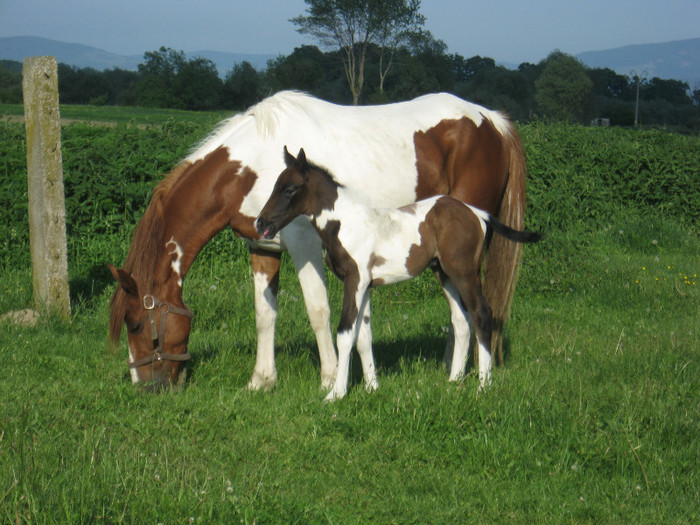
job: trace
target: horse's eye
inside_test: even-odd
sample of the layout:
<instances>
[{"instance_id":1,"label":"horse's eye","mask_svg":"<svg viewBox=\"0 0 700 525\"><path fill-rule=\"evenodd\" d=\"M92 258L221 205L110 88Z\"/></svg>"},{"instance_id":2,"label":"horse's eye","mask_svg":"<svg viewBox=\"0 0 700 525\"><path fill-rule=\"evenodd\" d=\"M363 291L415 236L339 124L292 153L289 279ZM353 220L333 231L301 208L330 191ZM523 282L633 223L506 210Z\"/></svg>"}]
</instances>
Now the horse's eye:
<instances>
[{"instance_id":1,"label":"horse's eye","mask_svg":"<svg viewBox=\"0 0 700 525\"><path fill-rule=\"evenodd\" d=\"M139 334L142 330L142 325L141 323L137 323L135 324L130 326L129 328L129 332L135 335Z\"/></svg>"},{"instance_id":2,"label":"horse's eye","mask_svg":"<svg viewBox=\"0 0 700 525\"><path fill-rule=\"evenodd\" d=\"M285 188L285 194L287 198L292 198L296 193L299 187L292 185Z\"/></svg>"}]
</instances>

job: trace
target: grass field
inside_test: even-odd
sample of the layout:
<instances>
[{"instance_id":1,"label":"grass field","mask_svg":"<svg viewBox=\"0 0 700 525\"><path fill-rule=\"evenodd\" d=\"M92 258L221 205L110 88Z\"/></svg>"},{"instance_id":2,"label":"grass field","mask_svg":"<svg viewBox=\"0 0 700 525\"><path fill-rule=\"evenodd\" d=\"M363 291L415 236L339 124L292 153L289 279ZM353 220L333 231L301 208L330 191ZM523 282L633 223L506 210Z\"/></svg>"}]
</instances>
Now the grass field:
<instances>
[{"instance_id":1,"label":"grass field","mask_svg":"<svg viewBox=\"0 0 700 525\"><path fill-rule=\"evenodd\" d=\"M691 523L700 521L700 477L698 470L700 419L698 336L700 245L697 223L618 204L584 224L573 220L559 229L540 181L546 174L536 148L545 148L546 127L522 130L532 160L533 225L547 229L543 243L525 247L523 268L507 334L506 364L495 369L493 387L477 396L478 380L473 372L460 384L449 384L441 360L449 314L436 281L429 273L407 284L376 289L373 293L373 327L380 388L370 395L362 389L359 359L354 360L350 392L342 402L323 403L315 344L290 260L284 259L277 335L279 386L269 393L252 393L245 388L254 364L255 334L251 275L244 245L225 231L199 257L185 283L185 301L195 312L188 383L180 392L147 393L129 383L124 344L117 353L106 352L107 303L113 286L92 262L121 262L127 247L123 235L107 234L88 239L71 253L73 316L70 325L46 317L34 328L0 325L0 350L4 372L0 387L0 522L7 523L499 523ZM31 274L25 266L6 264L0 276L0 313L31 305ZM341 301L340 284L328 277L335 323ZM550 168L557 172L578 161L575 156Z\"/></svg>"}]
</instances>

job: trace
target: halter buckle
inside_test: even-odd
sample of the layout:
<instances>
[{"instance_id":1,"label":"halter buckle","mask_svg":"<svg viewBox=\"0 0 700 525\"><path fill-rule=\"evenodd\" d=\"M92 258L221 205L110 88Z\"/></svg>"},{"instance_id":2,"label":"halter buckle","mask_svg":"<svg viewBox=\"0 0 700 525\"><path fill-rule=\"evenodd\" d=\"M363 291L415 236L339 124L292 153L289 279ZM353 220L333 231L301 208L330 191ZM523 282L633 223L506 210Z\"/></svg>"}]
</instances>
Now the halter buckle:
<instances>
[{"instance_id":1,"label":"halter buckle","mask_svg":"<svg viewBox=\"0 0 700 525\"><path fill-rule=\"evenodd\" d=\"M148 310L154 310L157 304L157 299L152 295L145 295L143 298L143 304L145 309Z\"/></svg>"}]
</instances>

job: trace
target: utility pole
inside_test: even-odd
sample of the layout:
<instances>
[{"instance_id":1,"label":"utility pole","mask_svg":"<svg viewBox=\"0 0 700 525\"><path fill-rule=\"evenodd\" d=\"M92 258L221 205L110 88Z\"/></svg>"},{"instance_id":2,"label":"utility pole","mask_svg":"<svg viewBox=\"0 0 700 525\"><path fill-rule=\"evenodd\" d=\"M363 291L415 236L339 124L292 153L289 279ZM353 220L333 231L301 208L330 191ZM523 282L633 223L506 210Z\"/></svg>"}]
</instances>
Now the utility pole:
<instances>
[{"instance_id":1,"label":"utility pole","mask_svg":"<svg viewBox=\"0 0 700 525\"><path fill-rule=\"evenodd\" d=\"M636 79L636 91L635 114L634 123L635 129L638 125L639 99L640 84L641 78L637 75L635 70L632 70L630 74L631 74L634 79ZM642 77L645 78L647 77L647 71L642 71Z\"/></svg>"}]
</instances>

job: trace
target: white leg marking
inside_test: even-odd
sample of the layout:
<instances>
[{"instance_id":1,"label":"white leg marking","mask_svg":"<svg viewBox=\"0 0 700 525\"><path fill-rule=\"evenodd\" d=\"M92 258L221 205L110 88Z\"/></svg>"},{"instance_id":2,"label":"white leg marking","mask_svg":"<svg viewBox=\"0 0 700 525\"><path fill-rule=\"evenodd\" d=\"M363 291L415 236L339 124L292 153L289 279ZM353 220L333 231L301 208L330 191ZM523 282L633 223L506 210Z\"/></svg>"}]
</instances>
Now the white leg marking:
<instances>
[{"instance_id":1,"label":"white leg marking","mask_svg":"<svg viewBox=\"0 0 700 525\"><path fill-rule=\"evenodd\" d=\"M325 282L321 240L306 219L291 222L281 233L281 238L290 255L295 266L304 298L306 308L310 323L315 335L319 353L321 371L322 387L329 390L333 385L335 380L337 367L337 357L330 325L330 310Z\"/></svg>"},{"instance_id":2,"label":"white leg marking","mask_svg":"<svg viewBox=\"0 0 700 525\"><path fill-rule=\"evenodd\" d=\"M276 296L270 288L267 274L255 273L254 277L256 326L258 335L257 342L256 362L253 374L248 386L250 390L269 389L277 383L277 374L275 364L274 345L275 325L278 309Z\"/></svg>"},{"instance_id":3,"label":"white leg marking","mask_svg":"<svg viewBox=\"0 0 700 525\"><path fill-rule=\"evenodd\" d=\"M328 402L338 399L342 399L346 395L348 387L349 371L349 365L351 352L355 336L355 331L354 326L349 330L339 333L337 337L338 355L338 366L336 378L333 387L324 400Z\"/></svg>"},{"instance_id":4,"label":"white leg marking","mask_svg":"<svg viewBox=\"0 0 700 525\"><path fill-rule=\"evenodd\" d=\"M140 383L138 382L140 381L137 370L134 368L129 368L132 382L134 384ZM130 347L129 349L129 363L134 362L133 354L132 353Z\"/></svg>"},{"instance_id":5,"label":"white leg marking","mask_svg":"<svg viewBox=\"0 0 700 525\"><path fill-rule=\"evenodd\" d=\"M470 330L468 313L463 309L460 296L458 291L451 281L447 280L443 287L443 291L449 305L451 316L453 348L453 352L452 359L450 363L450 381L460 381L464 376L470 341Z\"/></svg>"},{"instance_id":6,"label":"white leg marking","mask_svg":"<svg viewBox=\"0 0 700 525\"><path fill-rule=\"evenodd\" d=\"M174 237L170 237L172 238L167 242L165 246L173 245L173 249L169 253L169 255L175 255L175 257L170 264L172 269L178 277L178 284L182 289L182 276L181 272L183 251L179 244L175 241Z\"/></svg>"},{"instance_id":7,"label":"white leg marking","mask_svg":"<svg viewBox=\"0 0 700 525\"><path fill-rule=\"evenodd\" d=\"M370 314L370 310L369 291L366 291L363 306L360 310L359 319L358 318L359 328L357 342L357 347L362 363L365 388L368 392L375 391L378 387L378 383L372 347L372 336Z\"/></svg>"},{"instance_id":8,"label":"white leg marking","mask_svg":"<svg viewBox=\"0 0 700 525\"><path fill-rule=\"evenodd\" d=\"M492 368L491 363L491 352L479 341L479 376L480 384L479 389L480 391L491 385L491 372Z\"/></svg>"}]
</instances>

